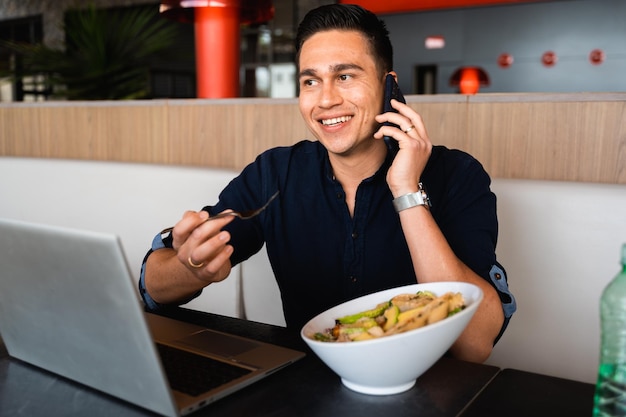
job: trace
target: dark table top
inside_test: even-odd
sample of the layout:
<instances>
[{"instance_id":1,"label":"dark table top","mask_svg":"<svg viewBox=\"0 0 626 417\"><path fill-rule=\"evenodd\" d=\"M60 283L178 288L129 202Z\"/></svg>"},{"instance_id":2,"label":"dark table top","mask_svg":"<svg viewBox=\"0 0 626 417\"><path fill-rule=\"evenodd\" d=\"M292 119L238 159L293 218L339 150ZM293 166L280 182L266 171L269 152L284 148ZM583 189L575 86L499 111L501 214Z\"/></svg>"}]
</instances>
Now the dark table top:
<instances>
[{"instance_id":1,"label":"dark table top","mask_svg":"<svg viewBox=\"0 0 626 417\"><path fill-rule=\"evenodd\" d=\"M474 401L468 407L462 415L464 417L499 417L504 415L508 417L549 416L575 416L588 417L592 415L595 385L513 369L503 369L497 375Z\"/></svg>"},{"instance_id":2,"label":"dark table top","mask_svg":"<svg viewBox=\"0 0 626 417\"><path fill-rule=\"evenodd\" d=\"M587 407L581 415L589 415L589 401L594 396L591 385L510 370L499 371L497 367L443 358L418 379L416 385L407 392L388 396L368 396L351 391L342 385L340 379L309 350L298 335L279 327L182 309L167 312L168 316L213 328L305 351L306 357L282 370L193 414L195 416L287 416L291 417L328 416L367 416L390 415L397 417L418 415L426 417L463 415L468 416L513 415L543 415L534 411L551 409L551 405L562 411L562 404L551 394L567 398L573 394L581 398L573 406L583 404ZM152 414L134 406L6 356L0 348L0 416L48 416L52 415L75 416L147 416ZM534 412L517 414L507 412L511 407ZM537 383L537 378L543 382L543 386Z\"/></svg>"}]
</instances>

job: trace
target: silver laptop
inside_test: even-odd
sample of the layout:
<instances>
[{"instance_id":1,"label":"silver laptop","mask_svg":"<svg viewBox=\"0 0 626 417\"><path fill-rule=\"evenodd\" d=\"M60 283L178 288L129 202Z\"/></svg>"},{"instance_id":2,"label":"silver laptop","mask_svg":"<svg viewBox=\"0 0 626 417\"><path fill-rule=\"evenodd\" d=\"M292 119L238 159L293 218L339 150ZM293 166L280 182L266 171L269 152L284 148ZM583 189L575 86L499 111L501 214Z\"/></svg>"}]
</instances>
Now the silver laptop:
<instances>
[{"instance_id":1,"label":"silver laptop","mask_svg":"<svg viewBox=\"0 0 626 417\"><path fill-rule=\"evenodd\" d=\"M305 353L208 329L144 312L119 239L113 235L0 219L0 334L11 356L160 414L170 416L184 415L242 388L303 357ZM184 374L185 366L169 363L183 355L190 363L193 378ZM182 378L183 384L168 372L173 369Z\"/></svg>"}]
</instances>

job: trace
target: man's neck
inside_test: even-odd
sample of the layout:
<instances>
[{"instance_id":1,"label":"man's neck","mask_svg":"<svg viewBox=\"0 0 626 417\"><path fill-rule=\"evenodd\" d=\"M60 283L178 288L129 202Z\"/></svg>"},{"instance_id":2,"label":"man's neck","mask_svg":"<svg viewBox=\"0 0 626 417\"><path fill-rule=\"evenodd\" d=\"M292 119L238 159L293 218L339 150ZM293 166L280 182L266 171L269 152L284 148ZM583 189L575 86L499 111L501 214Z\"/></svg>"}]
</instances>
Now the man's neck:
<instances>
[{"instance_id":1,"label":"man's neck","mask_svg":"<svg viewBox=\"0 0 626 417\"><path fill-rule=\"evenodd\" d=\"M345 186L349 184L358 184L365 179L370 177L376 173L383 163L387 154L387 148L383 141L377 142L375 146L371 146L357 154L344 155L328 154L334 177Z\"/></svg>"}]
</instances>

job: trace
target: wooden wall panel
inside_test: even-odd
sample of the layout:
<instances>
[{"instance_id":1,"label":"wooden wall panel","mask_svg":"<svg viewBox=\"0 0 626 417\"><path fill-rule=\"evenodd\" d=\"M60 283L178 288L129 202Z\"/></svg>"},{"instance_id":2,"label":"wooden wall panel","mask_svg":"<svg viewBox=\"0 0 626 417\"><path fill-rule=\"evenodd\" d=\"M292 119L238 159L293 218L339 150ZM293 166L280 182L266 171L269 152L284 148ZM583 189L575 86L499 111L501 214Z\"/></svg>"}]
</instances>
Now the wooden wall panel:
<instances>
[{"instance_id":1,"label":"wooden wall panel","mask_svg":"<svg viewBox=\"0 0 626 417\"><path fill-rule=\"evenodd\" d=\"M271 106L248 105L244 107L238 120L238 128L242 130L238 136L239 141L235 150L236 159L236 166L240 168L253 161L257 155L272 147L279 146L288 146L304 139L314 140L314 136L310 133L301 116L296 100L280 100Z\"/></svg>"},{"instance_id":2,"label":"wooden wall panel","mask_svg":"<svg viewBox=\"0 0 626 417\"><path fill-rule=\"evenodd\" d=\"M470 100L468 120L468 140L466 149L485 164L493 177L617 183L626 183L626 94L583 96L570 94L554 96L522 95L513 100L496 100L488 101L477 98Z\"/></svg>"},{"instance_id":3,"label":"wooden wall panel","mask_svg":"<svg viewBox=\"0 0 626 417\"><path fill-rule=\"evenodd\" d=\"M229 147L229 128L233 123L226 106L208 106L201 104L196 104L192 101L185 100L177 103L171 103L168 107L168 141L167 145L168 157L165 162L180 165L209 166L224 168L229 168L234 166L235 155Z\"/></svg>"},{"instance_id":4,"label":"wooden wall panel","mask_svg":"<svg viewBox=\"0 0 626 417\"><path fill-rule=\"evenodd\" d=\"M468 111L467 96L457 95L446 95L444 96L429 96L431 100L426 100L425 97L415 96L407 96L407 103L420 114L427 130L429 136L433 144L446 146L450 148L466 150L469 147L467 131L468 121Z\"/></svg>"},{"instance_id":5,"label":"wooden wall panel","mask_svg":"<svg viewBox=\"0 0 626 417\"><path fill-rule=\"evenodd\" d=\"M264 150L276 146L290 145L304 138L313 139L299 113L296 99L229 99L225 100L165 100L122 102L60 102L0 104L0 156L84 159L216 167L240 170ZM615 183L626 183L626 93L584 94L502 94L407 96L407 102L421 114L433 143L467 151L481 161L492 177Z\"/></svg>"},{"instance_id":6,"label":"wooden wall panel","mask_svg":"<svg viewBox=\"0 0 626 417\"><path fill-rule=\"evenodd\" d=\"M185 165L210 166L240 169L252 161L259 153L273 146L289 145L301 139L311 137L299 114L295 100L228 100L185 100L170 102L168 106L169 122L169 163Z\"/></svg>"},{"instance_id":7,"label":"wooden wall panel","mask_svg":"<svg viewBox=\"0 0 626 417\"><path fill-rule=\"evenodd\" d=\"M54 104L5 105L0 107L0 151L3 156L28 156L44 158L60 158L148 162L161 161L167 153L158 145L166 142L166 128L165 107L160 103L148 105L114 102Z\"/></svg>"}]
</instances>

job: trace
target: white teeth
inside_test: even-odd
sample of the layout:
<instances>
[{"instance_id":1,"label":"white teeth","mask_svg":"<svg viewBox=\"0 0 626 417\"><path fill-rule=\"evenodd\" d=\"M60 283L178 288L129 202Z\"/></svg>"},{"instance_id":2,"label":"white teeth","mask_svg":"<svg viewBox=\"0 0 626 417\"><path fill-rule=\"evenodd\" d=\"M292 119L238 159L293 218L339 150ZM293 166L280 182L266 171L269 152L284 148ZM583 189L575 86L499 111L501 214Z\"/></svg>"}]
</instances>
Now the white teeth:
<instances>
[{"instance_id":1,"label":"white teeth","mask_svg":"<svg viewBox=\"0 0 626 417\"><path fill-rule=\"evenodd\" d=\"M324 125L333 125L346 122L352 118L352 116L343 116L341 117L335 118L322 120L321 123Z\"/></svg>"}]
</instances>

